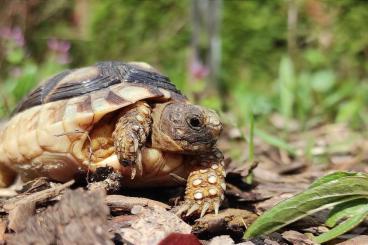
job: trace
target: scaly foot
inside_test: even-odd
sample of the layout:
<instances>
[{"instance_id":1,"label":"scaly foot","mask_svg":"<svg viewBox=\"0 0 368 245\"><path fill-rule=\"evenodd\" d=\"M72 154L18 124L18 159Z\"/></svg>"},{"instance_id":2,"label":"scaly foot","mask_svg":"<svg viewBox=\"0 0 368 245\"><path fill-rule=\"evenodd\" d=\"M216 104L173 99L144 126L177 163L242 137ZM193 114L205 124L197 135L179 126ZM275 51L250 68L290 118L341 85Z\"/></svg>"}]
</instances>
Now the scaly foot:
<instances>
[{"instance_id":1,"label":"scaly foot","mask_svg":"<svg viewBox=\"0 0 368 245\"><path fill-rule=\"evenodd\" d=\"M214 211L217 214L222 201L224 200L224 192L226 188L225 179L226 174L224 168L221 164L214 164L209 168L202 169L195 171L191 172L188 178L187 183L184 202L176 214L180 215L186 211L186 217L194 213L200 213L200 217L203 217L206 213Z\"/></svg>"},{"instance_id":2,"label":"scaly foot","mask_svg":"<svg viewBox=\"0 0 368 245\"><path fill-rule=\"evenodd\" d=\"M114 142L115 151L118 157L119 161L123 166L132 168L131 179L135 179L134 178L137 172L141 176L143 171L141 149L145 143L148 135L149 135L152 122L151 114L151 110L148 104L143 102L138 102L133 106L123 111L121 116L116 124L115 129L112 135Z\"/></svg>"}]
</instances>

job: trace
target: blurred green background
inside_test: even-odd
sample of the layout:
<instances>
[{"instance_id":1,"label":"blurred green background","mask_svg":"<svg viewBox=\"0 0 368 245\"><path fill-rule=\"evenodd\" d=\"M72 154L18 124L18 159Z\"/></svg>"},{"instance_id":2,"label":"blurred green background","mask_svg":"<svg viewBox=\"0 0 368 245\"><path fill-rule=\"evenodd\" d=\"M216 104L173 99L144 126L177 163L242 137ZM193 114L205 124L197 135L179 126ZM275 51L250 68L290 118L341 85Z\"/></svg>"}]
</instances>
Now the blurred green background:
<instances>
[{"instance_id":1,"label":"blurred green background","mask_svg":"<svg viewBox=\"0 0 368 245\"><path fill-rule=\"evenodd\" d=\"M368 76L368 0L246 0L242 1L230 0L151 0L59 0L55 1L33 0L1 0L0 21L0 118L8 115L20 99L40 81L64 69L89 65L101 60L144 61L156 67L165 74L194 101L226 113L226 119L237 125L246 125L250 113L254 113L258 126L267 128L271 114L299 123L302 129L307 129L319 124L342 122L355 129L366 130L368 123ZM214 71L211 67L212 59L217 59ZM210 49L210 43L216 41L215 49Z\"/></svg>"}]
</instances>

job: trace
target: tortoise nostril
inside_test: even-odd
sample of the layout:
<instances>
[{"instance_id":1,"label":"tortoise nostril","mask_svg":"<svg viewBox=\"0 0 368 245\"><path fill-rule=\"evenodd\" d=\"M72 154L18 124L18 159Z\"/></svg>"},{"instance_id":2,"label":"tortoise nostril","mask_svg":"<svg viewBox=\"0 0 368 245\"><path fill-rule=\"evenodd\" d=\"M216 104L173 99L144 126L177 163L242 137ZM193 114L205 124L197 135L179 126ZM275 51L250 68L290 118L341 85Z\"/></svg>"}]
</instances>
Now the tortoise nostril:
<instances>
[{"instance_id":1,"label":"tortoise nostril","mask_svg":"<svg viewBox=\"0 0 368 245\"><path fill-rule=\"evenodd\" d=\"M195 117L191 118L189 122L191 126L196 128L200 126L200 124L201 124L199 119Z\"/></svg>"}]
</instances>

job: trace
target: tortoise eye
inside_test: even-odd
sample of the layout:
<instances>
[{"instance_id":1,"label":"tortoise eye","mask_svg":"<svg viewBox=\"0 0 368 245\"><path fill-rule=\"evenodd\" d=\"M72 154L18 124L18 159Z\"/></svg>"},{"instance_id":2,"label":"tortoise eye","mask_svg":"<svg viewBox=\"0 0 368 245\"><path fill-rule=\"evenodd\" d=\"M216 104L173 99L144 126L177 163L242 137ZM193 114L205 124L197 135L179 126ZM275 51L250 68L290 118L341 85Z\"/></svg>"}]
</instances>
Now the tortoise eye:
<instances>
[{"instance_id":1,"label":"tortoise eye","mask_svg":"<svg viewBox=\"0 0 368 245\"><path fill-rule=\"evenodd\" d=\"M189 119L189 123L190 127L195 128L193 129L197 129L200 128L201 124L201 122L199 118L197 117L193 117Z\"/></svg>"}]
</instances>

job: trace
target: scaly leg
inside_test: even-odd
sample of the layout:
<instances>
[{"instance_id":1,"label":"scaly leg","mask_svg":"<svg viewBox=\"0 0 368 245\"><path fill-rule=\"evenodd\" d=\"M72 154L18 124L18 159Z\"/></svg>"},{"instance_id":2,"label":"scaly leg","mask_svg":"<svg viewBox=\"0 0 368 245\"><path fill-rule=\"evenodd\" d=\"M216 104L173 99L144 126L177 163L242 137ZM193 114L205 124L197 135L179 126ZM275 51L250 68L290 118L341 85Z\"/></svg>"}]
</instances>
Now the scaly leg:
<instances>
[{"instance_id":1,"label":"scaly leg","mask_svg":"<svg viewBox=\"0 0 368 245\"><path fill-rule=\"evenodd\" d=\"M115 130L112 135L114 141L115 151L120 163L124 166L128 166L132 167L132 171L131 176L132 180L135 176L137 171L141 176L143 170L142 166L141 147L145 144L147 137L150 132L152 122L151 113L151 109L147 103L143 102L137 102L135 105L123 111L121 116L116 124Z\"/></svg>"},{"instance_id":2,"label":"scaly leg","mask_svg":"<svg viewBox=\"0 0 368 245\"><path fill-rule=\"evenodd\" d=\"M200 156L194 160L194 164L200 169L191 172L188 178L185 194L185 201L177 213L179 215L187 210L186 217L195 212L200 213L200 217L204 216L205 213L214 211L217 214L222 201L224 200L224 192L226 188L225 179L226 174L224 168L223 154L217 149L206 155Z\"/></svg>"}]
</instances>

